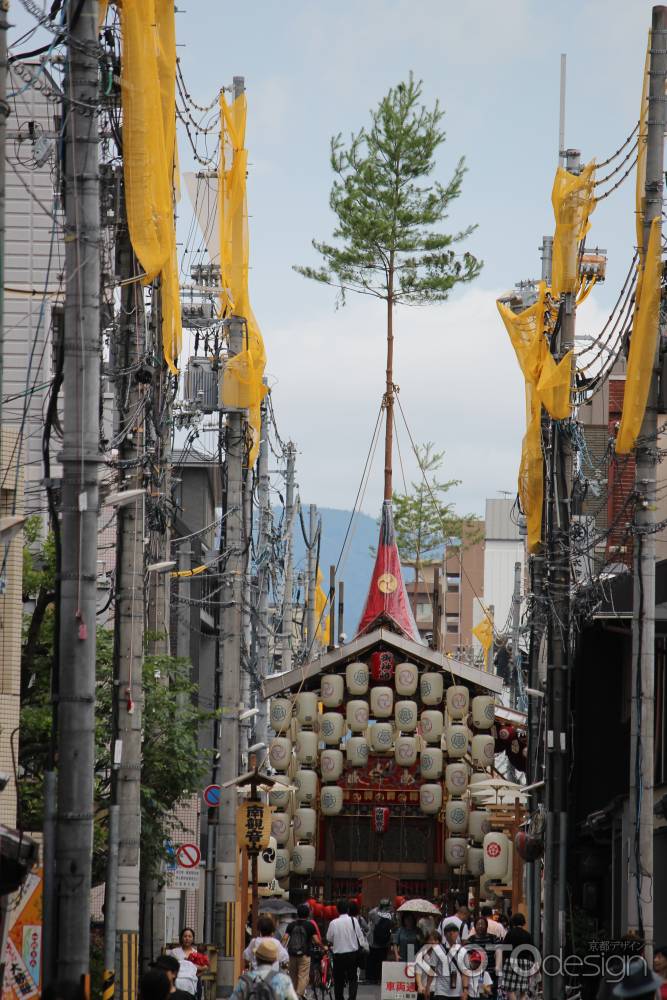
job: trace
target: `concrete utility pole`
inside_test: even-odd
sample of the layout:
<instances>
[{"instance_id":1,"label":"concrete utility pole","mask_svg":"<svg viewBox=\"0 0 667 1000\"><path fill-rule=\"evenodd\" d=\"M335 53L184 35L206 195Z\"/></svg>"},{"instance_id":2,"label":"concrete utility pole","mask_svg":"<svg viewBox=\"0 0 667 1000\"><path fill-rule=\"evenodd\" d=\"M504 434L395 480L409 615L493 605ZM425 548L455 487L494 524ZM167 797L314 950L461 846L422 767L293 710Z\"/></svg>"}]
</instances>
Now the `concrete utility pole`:
<instances>
[{"instance_id":1,"label":"concrete utility pole","mask_svg":"<svg viewBox=\"0 0 667 1000\"><path fill-rule=\"evenodd\" d=\"M268 628L270 569L270 532L271 522L268 431L266 424L267 407L264 401L262 407L262 434L258 459L258 483L259 521L257 567L258 606L257 627L257 670L260 680L269 675L269 637ZM267 702L259 692L257 704L259 709L255 730L255 742L268 744L268 729Z\"/></svg>"},{"instance_id":2,"label":"concrete utility pole","mask_svg":"<svg viewBox=\"0 0 667 1000\"><path fill-rule=\"evenodd\" d=\"M317 627L315 603L317 584L317 507L312 503L309 507L309 543L307 557L308 587L307 592L306 625L307 640L305 647L307 660L313 656L315 649L315 635Z\"/></svg>"},{"instance_id":3,"label":"concrete utility pole","mask_svg":"<svg viewBox=\"0 0 667 1000\"><path fill-rule=\"evenodd\" d=\"M117 874L117 898L110 914L105 906L105 934L113 914L118 922L112 933L116 942L116 961L106 971L119 970L119 992L132 994L138 983L138 943L140 924L140 857L141 811L140 802L142 741L145 596L144 577L144 518L145 494L138 494L128 503L120 503L117 508L116 555L116 596L114 630L114 728L120 759L112 774L112 801L118 806L116 859L111 858L111 874ZM116 353L119 368L131 372L116 381L116 400L120 425L125 424L128 414L142 413L144 387L135 377L134 370L145 354L143 291L138 281L122 286L118 347ZM144 419L142 415L119 444L119 464L126 472L120 491L143 490ZM116 252L116 273L123 279L136 277L139 272L130 241L123 192ZM120 962L120 941L132 960ZM107 882L107 901L111 897L114 887Z\"/></svg>"},{"instance_id":4,"label":"concrete utility pole","mask_svg":"<svg viewBox=\"0 0 667 1000\"><path fill-rule=\"evenodd\" d=\"M241 653L243 588L245 561L243 531L243 467L245 447L245 413L239 410L227 412L226 459L227 506L225 521L225 560L222 572L222 592L221 638L222 656L220 681L221 703L219 783L223 785L239 775L239 718L241 691ZM237 900L238 858L236 824L237 789L222 787L217 830L215 913L215 938L218 949L217 997L228 996L234 985L235 908ZM245 323L244 319L234 316L224 322L228 333L229 356L242 352Z\"/></svg>"},{"instance_id":5,"label":"concrete utility pole","mask_svg":"<svg viewBox=\"0 0 667 1000\"><path fill-rule=\"evenodd\" d=\"M60 657L61 669L58 714L58 794L56 840L57 919L58 923L57 974L59 982L76 982L89 973L90 905L93 822L98 503L100 363L99 330L100 294L100 236L98 120L88 109L98 105L98 61L96 55L98 24L98 0L68 1L66 8L66 27L70 32L65 87L66 119L64 156L65 228L64 436L62 454L62 543Z\"/></svg>"},{"instance_id":6,"label":"concrete utility pole","mask_svg":"<svg viewBox=\"0 0 667 1000\"><path fill-rule=\"evenodd\" d=\"M511 687L511 708L516 709L517 705L518 691L521 685L519 673L522 669L522 658L519 646L520 632L521 600L521 578L522 564L517 561L514 565L514 584L512 602L512 647L513 657Z\"/></svg>"},{"instance_id":7,"label":"concrete utility pole","mask_svg":"<svg viewBox=\"0 0 667 1000\"><path fill-rule=\"evenodd\" d=\"M548 622L548 644L546 707L546 816L544 898L544 955L562 955L565 946L567 873L567 813L569 792L568 775L569 746L570 650L570 503L572 458L570 440L557 421L551 421L549 461L547 521L549 575L548 585L553 609ZM571 292L562 294L560 335L556 347L556 359L560 360L574 347L576 314L576 293ZM544 979L545 1000L554 1000L563 996L564 974L560 971ZM576 174L580 167L580 153L575 150L566 150L566 170Z\"/></svg>"},{"instance_id":8,"label":"concrete utility pole","mask_svg":"<svg viewBox=\"0 0 667 1000\"><path fill-rule=\"evenodd\" d=\"M252 677L251 673L252 661L252 637L253 627L252 623L251 552L251 528L253 520L252 508L253 502L252 492L253 486L252 474L244 460L243 471L243 574L242 620L241 686L240 703L247 708L251 707ZM239 752L241 762L246 761L252 720L241 722L239 729ZM243 771L247 767L243 764Z\"/></svg>"},{"instance_id":9,"label":"concrete utility pole","mask_svg":"<svg viewBox=\"0 0 667 1000\"><path fill-rule=\"evenodd\" d=\"M282 613L282 644L281 671L291 670L292 662L293 620L292 592L293 588L293 529L295 512L294 497L296 447L292 442L288 442L286 449L285 545L284 591Z\"/></svg>"},{"instance_id":10,"label":"concrete utility pole","mask_svg":"<svg viewBox=\"0 0 667 1000\"><path fill-rule=\"evenodd\" d=\"M637 930L645 941L645 957L651 968L653 956L653 894L654 890L653 867L654 722L655 586L656 548L655 542L657 457L655 436L656 432L660 333L659 324L655 334L655 360L647 404L636 449L636 492L641 499L635 513L633 618L632 625L632 653L630 823L638 826L631 834L628 926ZM643 250L646 254L652 221L661 218L663 193L664 139L666 121L665 88L667 77L667 6L653 6L649 67L649 85L643 237Z\"/></svg>"}]
</instances>

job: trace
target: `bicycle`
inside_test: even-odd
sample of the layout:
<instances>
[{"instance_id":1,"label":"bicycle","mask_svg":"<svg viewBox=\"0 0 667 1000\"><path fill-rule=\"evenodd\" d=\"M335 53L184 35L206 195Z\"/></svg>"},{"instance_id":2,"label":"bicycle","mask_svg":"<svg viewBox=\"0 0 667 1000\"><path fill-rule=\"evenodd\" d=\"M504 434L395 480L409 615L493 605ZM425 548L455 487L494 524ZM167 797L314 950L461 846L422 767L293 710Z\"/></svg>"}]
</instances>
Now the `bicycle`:
<instances>
[{"instance_id":1,"label":"bicycle","mask_svg":"<svg viewBox=\"0 0 667 1000\"><path fill-rule=\"evenodd\" d=\"M309 985L306 994L306 1000L334 1000L333 983L331 959L327 951L312 954L311 960Z\"/></svg>"}]
</instances>

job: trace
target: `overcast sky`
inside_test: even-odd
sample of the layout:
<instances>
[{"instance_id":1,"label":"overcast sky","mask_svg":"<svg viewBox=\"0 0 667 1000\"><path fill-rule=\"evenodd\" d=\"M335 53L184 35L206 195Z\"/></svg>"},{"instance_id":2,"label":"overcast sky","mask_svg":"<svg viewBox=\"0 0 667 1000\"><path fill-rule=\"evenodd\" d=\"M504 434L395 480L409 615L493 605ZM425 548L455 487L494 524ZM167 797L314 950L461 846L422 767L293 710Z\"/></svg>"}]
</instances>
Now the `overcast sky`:
<instances>
[{"instance_id":1,"label":"overcast sky","mask_svg":"<svg viewBox=\"0 0 667 1000\"><path fill-rule=\"evenodd\" d=\"M364 298L336 311L334 291L304 280L290 266L318 262L309 240L331 236L329 136L359 130L380 98L411 71L424 80L424 100L429 105L437 96L446 111L447 142L439 152L436 176L446 182L459 156L465 155L468 172L450 220L452 228L478 223L468 247L486 262L480 279L442 305L398 311L395 381L416 441L433 440L446 454L445 477L463 480L454 497L461 511L483 512L484 499L515 488L524 414L522 379L495 307L495 297L518 280L538 276L540 238L553 230L550 194L557 155L560 52L568 53L566 144L580 148L584 159L604 159L622 143L636 122L651 5L643 0L511 0L462 3L458 0L253 0L235 4L211 0L178 0L177 37L183 74L194 100L206 105L233 75L245 76L248 99L249 200L251 249L251 297L267 346L269 375L280 432L299 445L298 474L303 500L325 506L352 507L383 389L384 365L384 310ZM609 250L608 280L580 312L579 333L597 333L617 295L634 249L632 179L596 209L588 242ZM382 496L381 447L362 507L375 515ZM399 425L399 440L408 478L416 476L405 433ZM179 150L183 170L194 168L183 136ZM186 220L190 210L185 194L180 209ZM397 462L395 484L402 486Z\"/></svg>"}]
</instances>

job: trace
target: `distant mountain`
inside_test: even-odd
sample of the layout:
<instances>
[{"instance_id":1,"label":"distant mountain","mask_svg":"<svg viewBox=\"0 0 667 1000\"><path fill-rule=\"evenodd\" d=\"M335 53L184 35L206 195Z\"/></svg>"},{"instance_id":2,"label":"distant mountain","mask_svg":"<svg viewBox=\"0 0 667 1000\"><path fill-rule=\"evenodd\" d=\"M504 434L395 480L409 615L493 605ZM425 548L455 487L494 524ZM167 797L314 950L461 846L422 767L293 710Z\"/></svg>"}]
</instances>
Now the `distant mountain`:
<instances>
[{"instance_id":1,"label":"distant mountain","mask_svg":"<svg viewBox=\"0 0 667 1000\"><path fill-rule=\"evenodd\" d=\"M338 569L337 580L343 580L345 587L344 631L349 640L353 637L362 613L372 573L374 562L369 550L377 545L378 529L377 520L367 514L356 513L346 544L346 553ZM318 508L322 521L322 537L320 551L320 564L323 576L323 588L327 592L329 581L329 567L338 562L351 515L351 511L328 508ZM306 550L301 530L297 520L294 533L295 549L295 570L306 570ZM304 521L308 529L307 506L304 512Z\"/></svg>"}]
</instances>

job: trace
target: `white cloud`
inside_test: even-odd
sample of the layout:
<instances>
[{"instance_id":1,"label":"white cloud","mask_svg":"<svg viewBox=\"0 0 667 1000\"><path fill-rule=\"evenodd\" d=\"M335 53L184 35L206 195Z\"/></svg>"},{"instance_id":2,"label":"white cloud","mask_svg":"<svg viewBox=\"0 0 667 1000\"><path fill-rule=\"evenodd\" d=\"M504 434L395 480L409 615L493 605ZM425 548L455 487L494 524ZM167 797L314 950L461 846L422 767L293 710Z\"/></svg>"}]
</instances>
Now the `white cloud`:
<instances>
[{"instance_id":1,"label":"white cloud","mask_svg":"<svg viewBox=\"0 0 667 1000\"><path fill-rule=\"evenodd\" d=\"M459 510L483 513L485 497L497 496L499 490L515 491L525 416L523 382L514 354L495 306L497 291L471 288L446 305L398 310L396 318L395 381L400 387L400 400L416 444L431 439L445 454L444 478L462 479L462 485L451 492ZM282 435L289 434L299 447L298 476L303 499L325 506L350 507L354 502L384 387L385 337L383 305L358 299L339 311L297 320L291 326L267 331L268 369ZM382 499L383 440L381 436L362 508L374 515ZM418 476L401 416L397 411L398 439L408 482ZM581 313L583 333L596 332L604 323L604 314L590 298ZM394 455L394 485L402 490L401 464L396 448Z\"/></svg>"}]
</instances>

